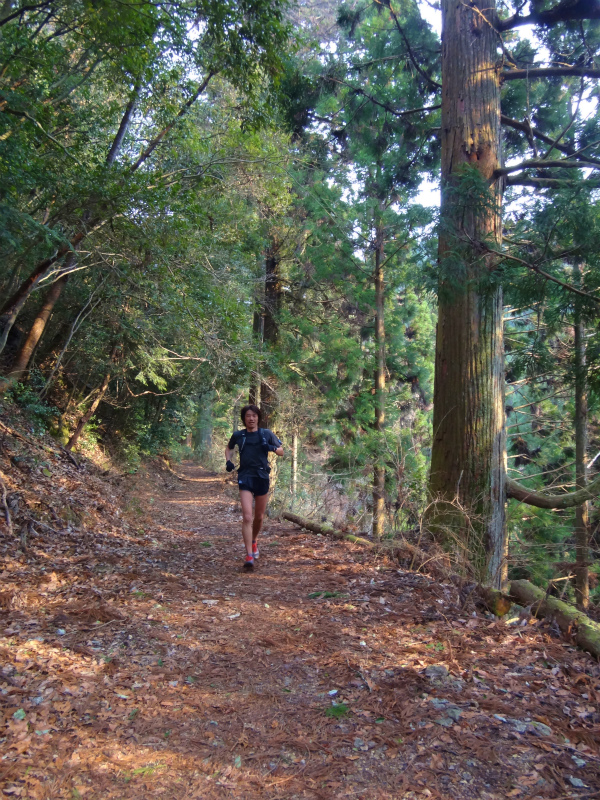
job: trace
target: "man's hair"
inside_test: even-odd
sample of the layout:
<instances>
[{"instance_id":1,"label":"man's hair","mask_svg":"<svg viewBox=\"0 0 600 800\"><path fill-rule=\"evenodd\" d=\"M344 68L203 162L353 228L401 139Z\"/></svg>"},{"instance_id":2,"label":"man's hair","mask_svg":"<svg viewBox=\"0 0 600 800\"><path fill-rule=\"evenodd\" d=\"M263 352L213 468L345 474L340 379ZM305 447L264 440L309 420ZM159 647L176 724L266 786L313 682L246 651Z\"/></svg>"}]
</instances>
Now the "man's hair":
<instances>
[{"instance_id":1,"label":"man's hair","mask_svg":"<svg viewBox=\"0 0 600 800\"><path fill-rule=\"evenodd\" d=\"M244 406L241 410L240 414L242 422L245 424L245 416L248 411L252 411L258 415L258 420L260 424L262 417L262 413L258 406L254 404L249 404Z\"/></svg>"}]
</instances>

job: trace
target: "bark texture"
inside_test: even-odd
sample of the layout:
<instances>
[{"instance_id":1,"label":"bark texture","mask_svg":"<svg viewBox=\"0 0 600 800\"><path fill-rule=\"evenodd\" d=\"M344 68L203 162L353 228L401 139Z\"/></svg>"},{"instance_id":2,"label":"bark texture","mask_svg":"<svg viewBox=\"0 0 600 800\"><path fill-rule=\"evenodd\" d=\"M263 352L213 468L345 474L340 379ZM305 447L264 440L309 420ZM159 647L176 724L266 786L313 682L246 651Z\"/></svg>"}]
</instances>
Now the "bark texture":
<instances>
[{"instance_id":1,"label":"bark texture","mask_svg":"<svg viewBox=\"0 0 600 800\"><path fill-rule=\"evenodd\" d=\"M8 376L9 381L21 381L26 373L34 351L43 334L55 306L70 276L66 275L51 285L45 296L41 307L23 344L17 354Z\"/></svg>"},{"instance_id":2,"label":"bark texture","mask_svg":"<svg viewBox=\"0 0 600 800\"><path fill-rule=\"evenodd\" d=\"M298 430L294 428L292 436L292 465L291 488L291 505L293 509L297 494L298 458Z\"/></svg>"},{"instance_id":3,"label":"bark texture","mask_svg":"<svg viewBox=\"0 0 600 800\"><path fill-rule=\"evenodd\" d=\"M501 236L501 191L493 176L500 165L500 95L495 8L482 0L467 4L444 0L442 7L442 196L439 247L440 276L434 399L434 429L430 489L434 503L429 522L440 539L450 540L464 551L478 579L499 589L506 577L504 381L502 309L502 292L495 276L495 258L481 243L499 251Z\"/></svg>"},{"instance_id":4,"label":"bark texture","mask_svg":"<svg viewBox=\"0 0 600 800\"><path fill-rule=\"evenodd\" d=\"M264 319L262 313L256 308L253 314L253 339L256 347L257 353L262 353ZM249 389L248 402L251 404L256 404L259 402L260 382L260 365L258 362L251 375L251 379Z\"/></svg>"},{"instance_id":5,"label":"bark texture","mask_svg":"<svg viewBox=\"0 0 600 800\"><path fill-rule=\"evenodd\" d=\"M576 303L574 333L575 343L575 434L576 456L576 490L586 489L587 483L588 402L587 395L585 329L581 319L580 303L578 299ZM584 500L575 510L576 575L575 586L577 607L581 610L586 610L589 606L589 523L588 502ZM576 277L580 279L580 271L576 268Z\"/></svg>"},{"instance_id":6,"label":"bark texture","mask_svg":"<svg viewBox=\"0 0 600 800\"><path fill-rule=\"evenodd\" d=\"M376 230L374 282L375 292L375 332L377 359L375 374L375 431L380 432L384 431L385 421L385 332L384 301L385 297L383 263L384 259L384 235L383 222L379 219ZM379 460L375 463L373 477L373 535L375 539L380 539L384 533L385 523L385 468ZM378 459L382 457L378 453Z\"/></svg>"},{"instance_id":7,"label":"bark texture","mask_svg":"<svg viewBox=\"0 0 600 800\"><path fill-rule=\"evenodd\" d=\"M266 346L267 351L277 343L279 334L278 325L278 319L281 301L280 258L279 250L280 244L274 236L267 252L265 262L265 281L264 304L263 341ZM271 374L261 381L260 391L262 418L261 427L272 428L275 423L277 396L275 382Z\"/></svg>"}]
</instances>

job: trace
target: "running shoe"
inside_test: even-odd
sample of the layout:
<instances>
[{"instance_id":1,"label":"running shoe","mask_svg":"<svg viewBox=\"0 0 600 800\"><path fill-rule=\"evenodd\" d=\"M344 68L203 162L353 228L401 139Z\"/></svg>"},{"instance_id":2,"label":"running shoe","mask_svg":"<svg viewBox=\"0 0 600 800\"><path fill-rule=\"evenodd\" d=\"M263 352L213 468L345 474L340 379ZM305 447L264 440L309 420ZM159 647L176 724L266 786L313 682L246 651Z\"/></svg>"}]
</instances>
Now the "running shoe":
<instances>
[{"instance_id":1,"label":"running shoe","mask_svg":"<svg viewBox=\"0 0 600 800\"><path fill-rule=\"evenodd\" d=\"M258 558L260 554L256 541L254 541L252 545L252 552L254 559Z\"/></svg>"},{"instance_id":2,"label":"running shoe","mask_svg":"<svg viewBox=\"0 0 600 800\"><path fill-rule=\"evenodd\" d=\"M254 566L254 557L250 555L247 555L243 567L246 571L250 571L253 570Z\"/></svg>"}]
</instances>

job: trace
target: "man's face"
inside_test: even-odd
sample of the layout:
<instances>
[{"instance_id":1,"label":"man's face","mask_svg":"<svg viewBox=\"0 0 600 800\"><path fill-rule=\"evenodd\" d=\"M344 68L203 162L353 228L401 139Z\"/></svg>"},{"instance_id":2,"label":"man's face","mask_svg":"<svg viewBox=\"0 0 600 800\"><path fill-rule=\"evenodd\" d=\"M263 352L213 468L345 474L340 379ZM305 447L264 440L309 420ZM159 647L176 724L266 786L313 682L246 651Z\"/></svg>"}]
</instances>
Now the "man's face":
<instances>
[{"instance_id":1,"label":"man's face","mask_svg":"<svg viewBox=\"0 0 600 800\"><path fill-rule=\"evenodd\" d=\"M258 427L258 422L259 418L257 413L251 410L248 410L245 415L245 424L247 428L253 428Z\"/></svg>"}]
</instances>

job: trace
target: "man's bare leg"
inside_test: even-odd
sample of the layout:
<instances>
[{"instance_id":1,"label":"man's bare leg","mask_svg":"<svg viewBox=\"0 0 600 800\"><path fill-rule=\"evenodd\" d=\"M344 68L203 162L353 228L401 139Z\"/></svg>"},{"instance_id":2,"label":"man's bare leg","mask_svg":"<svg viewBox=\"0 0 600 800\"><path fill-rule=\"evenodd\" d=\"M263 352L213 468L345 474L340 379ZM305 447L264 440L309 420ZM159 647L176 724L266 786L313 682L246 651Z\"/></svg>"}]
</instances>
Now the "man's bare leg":
<instances>
[{"instance_id":1,"label":"man's bare leg","mask_svg":"<svg viewBox=\"0 0 600 800\"><path fill-rule=\"evenodd\" d=\"M264 496L255 497L254 510L254 517L252 525L252 542L256 542L258 536L261 530L268 499L268 494L262 495Z\"/></svg>"},{"instance_id":2,"label":"man's bare leg","mask_svg":"<svg viewBox=\"0 0 600 800\"><path fill-rule=\"evenodd\" d=\"M243 519L242 524L242 533L245 547L248 555L252 555L253 527L253 496L251 492L247 490L240 490L240 500L242 508L242 515Z\"/></svg>"}]
</instances>

